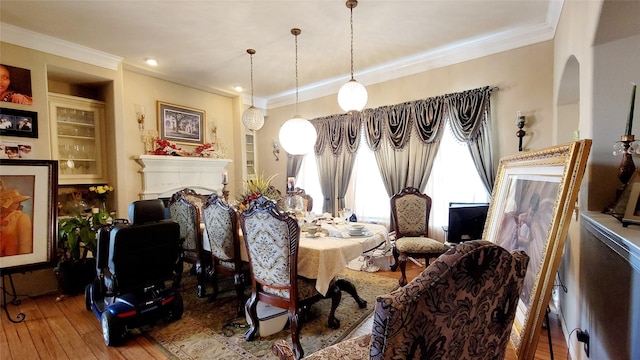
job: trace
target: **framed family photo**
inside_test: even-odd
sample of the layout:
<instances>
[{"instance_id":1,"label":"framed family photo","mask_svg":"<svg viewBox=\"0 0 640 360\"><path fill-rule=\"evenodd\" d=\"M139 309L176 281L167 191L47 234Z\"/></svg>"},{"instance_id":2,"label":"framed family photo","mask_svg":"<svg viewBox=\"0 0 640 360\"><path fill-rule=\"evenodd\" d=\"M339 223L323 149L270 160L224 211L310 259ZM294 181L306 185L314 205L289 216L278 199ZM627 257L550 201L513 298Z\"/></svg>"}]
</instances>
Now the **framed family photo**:
<instances>
[{"instance_id":1,"label":"framed family photo","mask_svg":"<svg viewBox=\"0 0 640 360\"><path fill-rule=\"evenodd\" d=\"M57 178L57 161L45 160L22 160L0 159L0 215L3 225L0 240L0 272L7 273L28 271L48 267L53 267L55 263L55 246L57 234L56 228Z\"/></svg>"},{"instance_id":2,"label":"framed family photo","mask_svg":"<svg viewBox=\"0 0 640 360\"><path fill-rule=\"evenodd\" d=\"M35 112L4 108L0 108L0 135L9 136L23 137L38 138L38 120L36 111Z\"/></svg>"},{"instance_id":3,"label":"framed family photo","mask_svg":"<svg viewBox=\"0 0 640 360\"><path fill-rule=\"evenodd\" d=\"M484 238L500 245L508 250L524 250L530 258L520 297L511 335L511 342L519 359L530 359L534 356L539 335L551 294L579 189L584 174L592 140L583 140L532 152L519 154L501 159L498 170L484 232Z\"/></svg>"},{"instance_id":4,"label":"framed family photo","mask_svg":"<svg viewBox=\"0 0 640 360\"><path fill-rule=\"evenodd\" d=\"M158 114L159 120L160 138L173 142L191 145L200 145L204 143L204 138L205 134L204 127L205 111L162 102L158 101Z\"/></svg>"}]
</instances>

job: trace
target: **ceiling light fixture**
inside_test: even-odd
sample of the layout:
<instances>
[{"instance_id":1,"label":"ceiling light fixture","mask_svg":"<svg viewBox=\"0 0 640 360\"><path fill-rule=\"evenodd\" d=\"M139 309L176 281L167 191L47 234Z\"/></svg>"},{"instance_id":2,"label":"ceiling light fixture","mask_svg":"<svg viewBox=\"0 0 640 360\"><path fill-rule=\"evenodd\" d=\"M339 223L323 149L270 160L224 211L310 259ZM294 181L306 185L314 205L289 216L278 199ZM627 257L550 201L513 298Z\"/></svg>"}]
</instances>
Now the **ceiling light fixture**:
<instances>
[{"instance_id":1,"label":"ceiling light fixture","mask_svg":"<svg viewBox=\"0 0 640 360\"><path fill-rule=\"evenodd\" d=\"M158 64L156 60L151 58L147 58L146 60L145 58L145 61L148 65L153 66L157 66Z\"/></svg>"},{"instance_id":2,"label":"ceiling light fixture","mask_svg":"<svg viewBox=\"0 0 640 360\"><path fill-rule=\"evenodd\" d=\"M368 99L367 91L365 87L354 79L353 52L353 8L357 7L358 1L356 0L346 0L346 5L350 10L350 23L351 35L350 39L351 43L351 79L341 87L338 93L338 102L341 108L347 113L358 112L362 110L366 104Z\"/></svg>"},{"instance_id":3,"label":"ceiling light fixture","mask_svg":"<svg viewBox=\"0 0 640 360\"><path fill-rule=\"evenodd\" d=\"M264 117L261 111L254 106L254 99L253 70L253 55L257 52L253 49L248 49L245 51L250 55L251 73L251 106L247 109L246 109L242 115L242 122L248 129L252 131L256 131L260 129L264 124Z\"/></svg>"},{"instance_id":4,"label":"ceiling light fixture","mask_svg":"<svg viewBox=\"0 0 640 360\"><path fill-rule=\"evenodd\" d=\"M284 123L280 129L279 134L279 138L281 146L288 154L295 155L302 155L306 154L314 148L317 137L317 133L315 128L311 122L303 118L299 115L298 106L299 95L298 94L298 46L297 37L302 31L297 28L292 28L291 32L295 37L295 49L296 89L296 115Z\"/></svg>"}]
</instances>

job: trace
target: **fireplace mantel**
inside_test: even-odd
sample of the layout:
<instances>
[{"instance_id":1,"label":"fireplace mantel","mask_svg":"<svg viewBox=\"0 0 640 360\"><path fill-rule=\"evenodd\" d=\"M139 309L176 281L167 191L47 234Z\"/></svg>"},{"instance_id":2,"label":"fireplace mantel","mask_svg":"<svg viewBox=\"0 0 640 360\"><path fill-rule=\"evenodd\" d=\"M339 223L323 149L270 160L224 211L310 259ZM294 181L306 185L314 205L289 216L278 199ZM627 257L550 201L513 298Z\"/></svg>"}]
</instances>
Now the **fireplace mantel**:
<instances>
[{"instance_id":1,"label":"fireplace mantel","mask_svg":"<svg viewBox=\"0 0 640 360\"><path fill-rule=\"evenodd\" d=\"M227 159L188 157L153 155L139 155L136 160L142 167L141 172L143 180L143 192L139 195L141 199L165 198L184 188L190 188L199 193L208 194L215 192L220 193L222 189L222 175L226 170L226 166L233 160Z\"/></svg>"}]
</instances>

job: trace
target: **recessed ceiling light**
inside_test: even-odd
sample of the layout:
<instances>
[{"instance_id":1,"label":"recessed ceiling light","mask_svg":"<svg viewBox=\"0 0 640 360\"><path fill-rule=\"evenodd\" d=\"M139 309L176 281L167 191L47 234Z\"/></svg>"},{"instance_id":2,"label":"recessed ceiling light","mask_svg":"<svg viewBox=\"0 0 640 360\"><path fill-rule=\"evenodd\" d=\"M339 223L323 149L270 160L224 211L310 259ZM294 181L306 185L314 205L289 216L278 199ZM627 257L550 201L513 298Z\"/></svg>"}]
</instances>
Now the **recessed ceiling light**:
<instances>
[{"instance_id":1,"label":"recessed ceiling light","mask_svg":"<svg viewBox=\"0 0 640 360\"><path fill-rule=\"evenodd\" d=\"M234 86L234 90L239 91L237 92L241 92L245 89L241 86L239 85L235 85L237 86Z\"/></svg>"},{"instance_id":2,"label":"recessed ceiling light","mask_svg":"<svg viewBox=\"0 0 640 360\"><path fill-rule=\"evenodd\" d=\"M157 66L158 64L156 60L151 58L147 58L146 60L145 58L145 61L148 65L153 66Z\"/></svg>"}]
</instances>

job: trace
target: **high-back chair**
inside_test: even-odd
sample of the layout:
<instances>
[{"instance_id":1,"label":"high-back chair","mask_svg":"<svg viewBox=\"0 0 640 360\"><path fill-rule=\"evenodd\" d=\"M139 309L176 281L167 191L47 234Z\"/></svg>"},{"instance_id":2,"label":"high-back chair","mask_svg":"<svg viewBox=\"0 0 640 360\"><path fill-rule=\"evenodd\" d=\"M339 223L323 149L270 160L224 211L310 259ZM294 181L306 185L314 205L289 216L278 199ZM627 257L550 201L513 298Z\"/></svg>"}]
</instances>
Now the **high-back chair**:
<instances>
[{"instance_id":1,"label":"high-back chair","mask_svg":"<svg viewBox=\"0 0 640 360\"><path fill-rule=\"evenodd\" d=\"M287 191L285 195L283 195L283 202L285 206L288 210L293 210L296 206L300 208L300 211L312 211L313 207L313 198L302 189L297 187L291 191Z\"/></svg>"},{"instance_id":2,"label":"high-back chair","mask_svg":"<svg viewBox=\"0 0 640 360\"><path fill-rule=\"evenodd\" d=\"M288 310L293 348L296 360L304 356L304 352L300 343L299 334L302 324L301 319L310 305L324 297L315 289L315 280L302 278L297 275L297 268L300 230L297 222L293 217L279 211L275 202L261 196L252 202L249 208L240 215L240 220L250 264L250 271L252 283L252 295L246 305L246 309L252 324L244 336L246 340L251 340L257 335L259 324L257 313L257 301ZM333 281L326 295L333 299L328 321L329 327L335 329L339 327L339 322L335 317L335 311L341 299L341 293Z\"/></svg>"},{"instance_id":3,"label":"high-back chair","mask_svg":"<svg viewBox=\"0 0 640 360\"><path fill-rule=\"evenodd\" d=\"M511 253L496 244L483 240L476 240L457 245L428 266L422 273L407 285L388 294L377 297L371 334L360 335L321 350L305 358L310 360L327 359L432 359L455 360L459 359L482 360L504 359L529 258L523 251L518 250ZM285 341L279 340L272 347L274 353L281 359L293 359L293 351Z\"/></svg>"},{"instance_id":4,"label":"high-back chair","mask_svg":"<svg viewBox=\"0 0 640 360\"><path fill-rule=\"evenodd\" d=\"M180 225L180 236L182 240L183 256L183 261L192 264L191 273L196 275L198 280L197 291L197 296L201 298L206 296L205 283L206 273L210 265L210 254L203 249L203 233L204 225L201 219L201 210L206 198L191 189L184 189L173 194L169 202L169 211L170 217Z\"/></svg>"},{"instance_id":5,"label":"high-back chair","mask_svg":"<svg viewBox=\"0 0 640 360\"><path fill-rule=\"evenodd\" d=\"M204 222L207 237L210 247L212 267L210 276L213 289L211 300L215 299L218 293L217 275L220 274L228 276L233 276L234 284L238 299L237 315L239 316L244 314L244 286L248 281L248 277L245 282L245 272L248 276L248 263L241 261L241 246L245 245L240 243L238 228L238 219L236 211L227 204L224 199L215 194L211 194L208 198L202 209L202 218Z\"/></svg>"},{"instance_id":6,"label":"high-back chair","mask_svg":"<svg viewBox=\"0 0 640 360\"><path fill-rule=\"evenodd\" d=\"M399 264L401 272L400 285L403 286L407 284L406 273L406 262L408 257L413 257L424 258L427 266L431 259L440 255L447 251L449 247L435 239L429 238L428 226L432 200L428 195L421 193L418 189L411 187L407 187L400 192L392 196L390 200L392 219L394 223L395 239L395 246L393 250L394 258L397 260L391 270L395 270Z\"/></svg>"}]
</instances>

